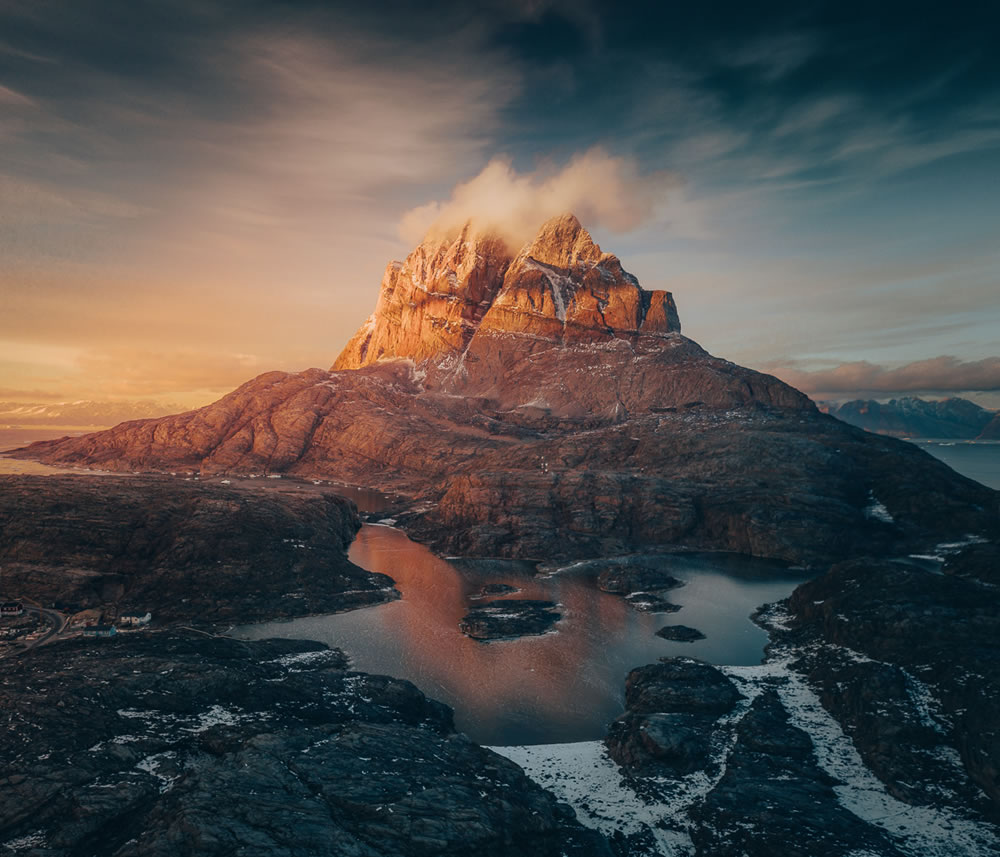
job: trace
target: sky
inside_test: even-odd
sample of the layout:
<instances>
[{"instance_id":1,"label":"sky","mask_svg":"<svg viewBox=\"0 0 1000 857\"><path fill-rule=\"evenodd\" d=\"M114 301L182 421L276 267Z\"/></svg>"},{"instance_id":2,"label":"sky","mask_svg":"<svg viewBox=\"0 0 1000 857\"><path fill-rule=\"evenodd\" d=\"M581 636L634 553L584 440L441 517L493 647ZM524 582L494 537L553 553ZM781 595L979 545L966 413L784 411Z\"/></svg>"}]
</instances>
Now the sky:
<instances>
[{"instance_id":1,"label":"sky","mask_svg":"<svg viewBox=\"0 0 1000 857\"><path fill-rule=\"evenodd\" d=\"M338 3L244 0L0 0L0 402L149 401L184 407L203 405L264 370L328 367L374 305L385 264L405 256L434 220L484 206L530 214L567 206L646 288L673 290L685 333L716 355L781 376L818 398L963 395L1000 408L1000 52L995 49L1000 7L994 3L622 2L540 0Z\"/></svg>"}]
</instances>

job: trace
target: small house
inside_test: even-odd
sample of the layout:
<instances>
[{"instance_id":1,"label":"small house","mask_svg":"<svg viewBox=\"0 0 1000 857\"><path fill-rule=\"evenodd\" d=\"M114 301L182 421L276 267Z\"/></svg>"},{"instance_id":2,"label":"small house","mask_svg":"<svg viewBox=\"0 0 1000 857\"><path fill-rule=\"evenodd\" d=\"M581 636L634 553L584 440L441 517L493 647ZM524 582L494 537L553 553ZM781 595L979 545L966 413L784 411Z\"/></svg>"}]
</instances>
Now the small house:
<instances>
[{"instance_id":1,"label":"small house","mask_svg":"<svg viewBox=\"0 0 1000 857\"><path fill-rule=\"evenodd\" d=\"M114 637L117 633L117 628L113 625L90 625L83 628L83 635L87 637Z\"/></svg>"},{"instance_id":2,"label":"small house","mask_svg":"<svg viewBox=\"0 0 1000 857\"><path fill-rule=\"evenodd\" d=\"M124 614L120 616L120 623L124 626L136 627L148 625L152 619L150 611L142 615L135 613Z\"/></svg>"},{"instance_id":3,"label":"small house","mask_svg":"<svg viewBox=\"0 0 1000 857\"><path fill-rule=\"evenodd\" d=\"M22 602L5 602L0 605L0 616L11 617L21 616L24 612L24 608Z\"/></svg>"}]
</instances>

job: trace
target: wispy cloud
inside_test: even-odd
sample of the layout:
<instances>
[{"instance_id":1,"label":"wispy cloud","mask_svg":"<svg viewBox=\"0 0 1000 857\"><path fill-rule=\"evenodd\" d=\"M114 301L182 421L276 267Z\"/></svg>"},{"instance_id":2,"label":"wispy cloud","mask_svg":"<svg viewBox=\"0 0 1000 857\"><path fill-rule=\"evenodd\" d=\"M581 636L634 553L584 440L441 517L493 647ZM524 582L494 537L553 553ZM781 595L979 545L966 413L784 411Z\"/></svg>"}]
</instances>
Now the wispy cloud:
<instances>
[{"instance_id":1,"label":"wispy cloud","mask_svg":"<svg viewBox=\"0 0 1000 857\"><path fill-rule=\"evenodd\" d=\"M280 36L238 26L210 45L171 42L177 76L197 70L198 88L164 90L160 81L77 64L35 100L33 120L3 127L5 163L0 164L0 225L4 232L0 341L70 342L85 351L74 376L50 378L50 384L69 382L92 395L149 395L236 384L260 369L326 366L373 301L382 267L401 247L394 228L400 212L482 167L502 110L518 90L519 76L472 32L464 43L430 37L411 42L353 30L345 20L332 34L311 32L299 22L284 26Z\"/></svg>"},{"instance_id":2,"label":"wispy cloud","mask_svg":"<svg viewBox=\"0 0 1000 857\"><path fill-rule=\"evenodd\" d=\"M27 96L10 88L0 84L0 104L11 105L33 105L34 101Z\"/></svg>"},{"instance_id":3,"label":"wispy cloud","mask_svg":"<svg viewBox=\"0 0 1000 857\"><path fill-rule=\"evenodd\" d=\"M425 43L419 50L366 39L362 50L343 32L340 44L299 32L277 39L253 33L236 34L215 47L216 61L201 59L206 99L200 106L187 97L163 97L126 78L104 82L98 100L39 100L44 115L22 130L12 149L21 163L21 184L33 183L39 205L46 189L53 209L68 203L91 209L98 194L85 184L100 170L102 208L112 215L150 205L191 223L195 234L202 219L270 227L308 219L353 204L366 208L387 191L401 195L449 177L464 165L469 169L482 162L482 154L497 129L498 112L516 92L517 77L483 55L453 50L444 56ZM71 157L74 150L91 168L75 176L72 162L53 176L52 155ZM52 152L53 132L58 133L60 147L73 146L73 150ZM396 61L390 64L375 59L392 54ZM110 203L111 193L118 193L120 205ZM78 114L83 106L89 116L84 123ZM132 168L124 178L120 173L123 164Z\"/></svg>"},{"instance_id":4,"label":"wispy cloud","mask_svg":"<svg viewBox=\"0 0 1000 857\"><path fill-rule=\"evenodd\" d=\"M81 376L90 379L90 387L100 396L125 397L143 397L197 390L228 391L255 375L272 367L262 366L255 355L214 351L210 348L156 349L144 349L140 347L118 347L110 349L93 349L85 352L78 358L78 368Z\"/></svg>"},{"instance_id":5,"label":"wispy cloud","mask_svg":"<svg viewBox=\"0 0 1000 857\"><path fill-rule=\"evenodd\" d=\"M8 402L12 401L19 402L57 402L68 401L74 399L74 394L67 390L26 389L9 387L0 387L0 401Z\"/></svg>"},{"instance_id":6,"label":"wispy cloud","mask_svg":"<svg viewBox=\"0 0 1000 857\"><path fill-rule=\"evenodd\" d=\"M71 398L54 399L50 396L43 396L40 401L25 400L23 395L18 395L15 401L0 401L0 421L7 424L39 426L84 426L88 427L111 426L129 420L151 418L179 412L184 409L181 405L148 400L132 401L89 401ZM4 391L0 391L0 396L4 396Z\"/></svg>"},{"instance_id":7,"label":"wispy cloud","mask_svg":"<svg viewBox=\"0 0 1000 857\"><path fill-rule=\"evenodd\" d=\"M727 45L724 51L720 52L718 59L722 64L740 68L756 70L765 81L773 82L801 66L820 51L821 39L817 34L807 31L788 31L784 33L763 36L748 42L742 41Z\"/></svg>"}]
</instances>

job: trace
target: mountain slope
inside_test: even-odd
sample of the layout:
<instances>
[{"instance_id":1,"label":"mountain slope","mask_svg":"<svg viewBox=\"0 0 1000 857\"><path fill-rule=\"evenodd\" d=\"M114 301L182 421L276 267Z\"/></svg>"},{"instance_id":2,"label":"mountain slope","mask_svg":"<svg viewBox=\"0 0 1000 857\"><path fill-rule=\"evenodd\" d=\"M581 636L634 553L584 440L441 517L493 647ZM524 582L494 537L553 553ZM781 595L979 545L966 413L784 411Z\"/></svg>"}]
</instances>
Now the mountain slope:
<instances>
[{"instance_id":1,"label":"mountain slope","mask_svg":"<svg viewBox=\"0 0 1000 857\"><path fill-rule=\"evenodd\" d=\"M806 396L775 378L713 357L683 335L672 295L644 290L613 255L602 252L572 214L545 223L533 241L516 253L468 227L456 236L429 239L403 262L389 265L375 312L339 356L332 370L263 374L210 406L184 414L123 424L106 432L34 445L16 454L49 462L132 470L192 470L207 473L274 473L327 478L406 493L416 502L405 524L413 535L453 552L515 556L592 555L666 543L730 550L809 563L852 554L912 549L997 529L997 493L964 478L909 444L870 435L820 413Z\"/></svg>"},{"instance_id":2,"label":"mountain slope","mask_svg":"<svg viewBox=\"0 0 1000 857\"><path fill-rule=\"evenodd\" d=\"M992 419L983 429L979 436L979 439L986 440L1000 440L1000 413L997 413Z\"/></svg>"}]
</instances>

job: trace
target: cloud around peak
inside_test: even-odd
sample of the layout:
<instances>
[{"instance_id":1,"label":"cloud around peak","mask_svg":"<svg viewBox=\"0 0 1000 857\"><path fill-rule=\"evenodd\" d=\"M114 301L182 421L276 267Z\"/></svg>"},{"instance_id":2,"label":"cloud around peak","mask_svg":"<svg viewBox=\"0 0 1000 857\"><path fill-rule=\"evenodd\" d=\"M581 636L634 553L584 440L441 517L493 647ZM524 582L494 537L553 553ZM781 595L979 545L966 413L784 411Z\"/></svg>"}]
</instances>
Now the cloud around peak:
<instances>
[{"instance_id":1,"label":"cloud around peak","mask_svg":"<svg viewBox=\"0 0 1000 857\"><path fill-rule=\"evenodd\" d=\"M432 202L410 210L403 217L399 226L400 235L411 244L419 242L426 234L446 234L456 231L469 221L478 229L498 232L515 248L530 240L541 224L552 217L572 211L588 228L603 228L620 233L630 231L652 220L672 189L678 185L676 177L665 171L642 174L634 160L611 155L597 147L573 157L563 168L547 163L530 172L518 172L508 158L493 158L477 176L456 186L447 200Z\"/></svg>"}]
</instances>

